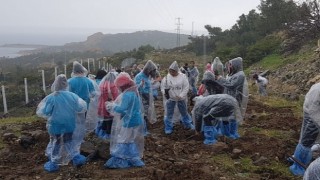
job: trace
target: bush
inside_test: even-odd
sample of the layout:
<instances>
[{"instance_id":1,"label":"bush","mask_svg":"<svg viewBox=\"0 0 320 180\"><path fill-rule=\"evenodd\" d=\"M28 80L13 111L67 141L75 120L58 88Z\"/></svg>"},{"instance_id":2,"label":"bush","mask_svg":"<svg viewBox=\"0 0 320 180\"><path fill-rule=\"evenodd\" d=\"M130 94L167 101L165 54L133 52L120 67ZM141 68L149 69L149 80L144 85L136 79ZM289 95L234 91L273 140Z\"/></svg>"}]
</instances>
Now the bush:
<instances>
[{"instance_id":1,"label":"bush","mask_svg":"<svg viewBox=\"0 0 320 180\"><path fill-rule=\"evenodd\" d=\"M274 36L270 35L272 36L267 36L264 38L258 41L253 45L248 48L245 64L250 65L261 60L262 59L266 56L275 52L279 49L281 41L278 37Z\"/></svg>"}]
</instances>

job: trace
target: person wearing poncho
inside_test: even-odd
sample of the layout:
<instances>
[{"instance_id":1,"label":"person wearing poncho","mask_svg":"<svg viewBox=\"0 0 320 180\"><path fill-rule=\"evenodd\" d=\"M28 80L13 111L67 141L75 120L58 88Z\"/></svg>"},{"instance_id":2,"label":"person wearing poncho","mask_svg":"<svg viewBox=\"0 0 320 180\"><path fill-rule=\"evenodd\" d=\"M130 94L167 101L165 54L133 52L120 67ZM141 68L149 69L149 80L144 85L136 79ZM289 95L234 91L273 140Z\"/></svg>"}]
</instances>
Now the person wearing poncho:
<instances>
[{"instance_id":1,"label":"person wearing poncho","mask_svg":"<svg viewBox=\"0 0 320 180\"><path fill-rule=\"evenodd\" d=\"M233 114L235 114L238 120L242 122L242 118L238 104L235 98L229 95L225 94L218 94L214 95L209 95L204 97L200 96L196 97L196 103L192 111L193 118L194 124L195 122L196 131L199 132L203 131L204 136L205 140L204 139L204 144L210 145L211 144L215 144L217 141L218 132L216 128L220 120L217 118L224 117L228 117Z\"/></svg>"},{"instance_id":2,"label":"person wearing poncho","mask_svg":"<svg viewBox=\"0 0 320 180\"><path fill-rule=\"evenodd\" d=\"M86 161L86 158L82 155L76 151L77 147L76 141L78 141L74 135L76 134L78 129L77 127L76 114L81 112L85 112L87 108L87 103L77 95L73 93L68 91L68 85L67 81L66 76L62 74L57 76L54 82L51 87L52 93L45 97L39 104L36 111L37 115L46 119L47 119L47 129L50 136L50 141L46 149L46 155L50 160L44 164L44 169L49 172L53 172L59 170L59 166L68 164L72 159L74 167L75 166L83 165Z\"/></svg>"},{"instance_id":3,"label":"person wearing poncho","mask_svg":"<svg viewBox=\"0 0 320 180\"><path fill-rule=\"evenodd\" d=\"M121 93L114 102L110 102L106 103L106 109L114 116L111 133L110 148L111 158L106 162L104 166L108 168L118 168L139 167L144 166L144 162L142 160L144 148L144 123L142 115L142 104L137 87L134 82L127 73L120 73L115 80L115 84Z\"/></svg>"},{"instance_id":4,"label":"person wearing poncho","mask_svg":"<svg viewBox=\"0 0 320 180\"><path fill-rule=\"evenodd\" d=\"M148 126L149 124L153 124L157 120L155 116L154 115L155 112L154 107L154 102L152 86L151 82L152 78L155 78L157 73L157 66L150 60L148 60L141 72L136 75L134 79L135 82L138 87L139 92L142 100L143 105L143 109L145 124L145 135L149 134L148 130Z\"/></svg>"},{"instance_id":5,"label":"person wearing poncho","mask_svg":"<svg viewBox=\"0 0 320 180\"><path fill-rule=\"evenodd\" d=\"M238 102L241 112L243 118L246 110L248 99L248 85L245 74L244 75L243 68L243 61L241 57L238 57L233 59L229 60L228 65L228 78L225 78L221 76L218 76L217 80L219 80L217 82L223 86L226 94L230 95L235 98ZM224 135L233 139L237 139L240 137L238 133L238 128L239 122L234 115L233 115L229 117L230 121L224 121L223 124L223 131Z\"/></svg>"},{"instance_id":6,"label":"person wearing poncho","mask_svg":"<svg viewBox=\"0 0 320 180\"><path fill-rule=\"evenodd\" d=\"M194 124L193 126L191 117L187 111L188 110L186 100L187 102L187 95L189 88L189 84L186 75L180 72L178 64L175 60L170 66L168 75L164 78L163 79L161 83L161 91L163 94L165 98L165 113L164 118L165 130L165 134L171 134L173 131L173 120L174 110L176 105L176 103L178 108L181 115L181 121L185 129L194 129Z\"/></svg>"},{"instance_id":7,"label":"person wearing poncho","mask_svg":"<svg viewBox=\"0 0 320 180\"><path fill-rule=\"evenodd\" d=\"M312 153L311 148L315 143L319 134L320 130L319 131L320 123L320 83L318 83L313 85L305 96L305 100L303 106L303 120L301 129L299 142L296 148L293 157L306 166L311 162L312 157ZM290 166L289 170L295 175L303 176L305 171L303 167L296 162L295 162Z\"/></svg>"},{"instance_id":8,"label":"person wearing poncho","mask_svg":"<svg viewBox=\"0 0 320 180\"><path fill-rule=\"evenodd\" d=\"M97 136L103 139L106 139L110 137L112 124L113 120L113 117L110 112L107 111L105 104L106 102L110 102L115 100L119 94L119 91L115 84L116 74L113 72L109 72L101 81L100 85L99 86L101 94L98 104L98 115L101 119L98 123L95 132Z\"/></svg>"}]
</instances>

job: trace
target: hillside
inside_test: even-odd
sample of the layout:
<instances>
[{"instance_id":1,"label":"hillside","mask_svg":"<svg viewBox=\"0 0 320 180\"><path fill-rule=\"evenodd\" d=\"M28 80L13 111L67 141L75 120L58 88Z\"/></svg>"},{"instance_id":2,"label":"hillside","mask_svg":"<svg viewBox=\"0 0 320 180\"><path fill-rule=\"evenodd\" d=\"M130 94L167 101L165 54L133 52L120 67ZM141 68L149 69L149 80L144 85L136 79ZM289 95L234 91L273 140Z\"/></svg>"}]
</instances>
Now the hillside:
<instances>
[{"instance_id":1,"label":"hillside","mask_svg":"<svg viewBox=\"0 0 320 180\"><path fill-rule=\"evenodd\" d=\"M173 48L177 46L177 35L174 33L169 33L158 31L137 31L139 32L129 33L105 34L98 32L87 37L87 40L83 42L74 42L68 43L63 46L58 46L39 49L38 51L45 52L70 51L86 51L109 52L115 53L120 52L129 51L135 48L138 48L143 45L150 45L158 49L169 49ZM180 35L180 45L183 46L188 44L189 40L187 35Z\"/></svg>"},{"instance_id":2,"label":"hillside","mask_svg":"<svg viewBox=\"0 0 320 180\"><path fill-rule=\"evenodd\" d=\"M320 81L320 59L319 55L313 51L318 47L313 44L306 44L299 52L289 55L290 56L273 55L266 57L259 62L248 68L248 70L255 71L258 69L261 71L270 70L270 74L268 75L269 83L268 88L270 93L277 96L282 96L288 99L293 100L303 100L303 97L308 91L312 85Z\"/></svg>"}]
</instances>

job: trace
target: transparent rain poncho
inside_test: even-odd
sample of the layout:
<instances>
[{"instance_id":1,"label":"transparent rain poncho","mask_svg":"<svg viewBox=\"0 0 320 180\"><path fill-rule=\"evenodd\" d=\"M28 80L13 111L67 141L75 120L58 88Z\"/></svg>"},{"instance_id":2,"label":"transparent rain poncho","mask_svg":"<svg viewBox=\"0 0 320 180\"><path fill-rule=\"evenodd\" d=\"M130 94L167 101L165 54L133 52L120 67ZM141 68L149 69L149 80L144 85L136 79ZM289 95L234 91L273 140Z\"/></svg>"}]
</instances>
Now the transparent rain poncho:
<instances>
[{"instance_id":1,"label":"transparent rain poncho","mask_svg":"<svg viewBox=\"0 0 320 180\"><path fill-rule=\"evenodd\" d=\"M197 92L196 86L198 81L199 72L197 68L198 67L190 67L189 70L189 74L188 78L189 82L189 87L191 91L192 91L195 96Z\"/></svg>"},{"instance_id":2,"label":"transparent rain poncho","mask_svg":"<svg viewBox=\"0 0 320 180\"><path fill-rule=\"evenodd\" d=\"M234 113L236 118L239 123L243 120L238 103L235 98L229 95L225 94L217 94L215 95L211 95L204 97L198 97L197 96L195 105L192 111L192 115L193 121L196 126L196 130L200 132L203 124L203 118L209 116L211 116L216 121L212 124L214 125L218 123L220 117L228 117Z\"/></svg>"},{"instance_id":3,"label":"transparent rain poncho","mask_svg":"<svg viewBox=\"0 0 320 180\"><path fill-rule=\"evenodd\" d=\"M179 120L183 123L185 127L189 127L191 122L191 118L189 114L187 112L187 94L189 90L189 84L188 80L186 76L180 72L179 67L176 61L175 61L170 65L169 69L171 69L178 72L178 75L174 77L169 73L166 77L164 77L161 83L161 91L164 96L165 96L163 100L164 102L164 109L165 109L164 113L165 124L168 124L168 129L172 129L173 123L177 122ZM167 112L172 112L172 115L171 113ZM175 104L174 106L172 105Z\"/></svg>"},{"instance_id":4,"label":"transparent rain poncho","mask_svg":"<svg viewBox=\"0 0 320 180\"><path fill-rule=\"evenodd\" d=\"M311 163L306 170L303 177L303 180L319 180L320 178L320 157L319 157Z\"/></svg>"},{"instance_id":5,"label":"transparent rain poncho","mask_svg":"<svg viewBox=\"0 0 320 180\"><path fill-rule=\"evenodd\" d=\"M319 128L320 126L320 88L320 83L317 83L312 86L306 95L303 107L304 112L308 114L313 121L314 122L316 123Z\"/></svg>"},{"instance_id":6,"label":"transparent rain poncho","mask_svg":"<svg viewBox=\"0 0 320 180\"><path fill-rule=\"evenodd\" d=\"M77 113L84 113L87 107L86 102L82 100L79 96L71 92L67 91L68 85L67 80L65 75L58 75L53 83L51 88L53 92L44 98L39 104L36 112L39 117L44 117L47 121L47 129L50 136L50 141L48 145L46 150L46 154L49 158L51 162L60 165L64 165L68 164L70 160L78 154L76 150L77 146L73 143L78 140L74 136L76 133L78 125L76 119Z\"/></svg>"},{"instance_id":7,"label":"transparent rain poncho","mask_svg":"<svg viewBox=\"0 0 320 180\"><path fill-rule=\"evenodd\" d=\"M202 82L201 82L205 87L206 91L208 95L218 94L222 94L224 91L224 87L219 82L215 80L215 75L212 73L208 71L204 73Z\"/></svg>"},{"instance_id":8,"label":"transparent rain poncho","mask_svg":"<svg viewBox=\"0 0 320 180\"><path fill-rule=\"evenodd\" d=\"M98 106L99 100L101 93L99 87L97 83L93 78L89 76L89 79L93 85L95 92L95 96L91 96L90 98L90 102L86 116L86 123L85 128L86 126L86 132L89 133L91 132L95 129L97 124L100 119L98 116Z\"/></svg>"},{"instance_id":9,"label":"transparent rain poncho","mask_svg":"<svg viewBox=\"0 0 320 180\"><path fill-rule=\"evenodd\" d=\"M222 63L223 62L221 62L219 57L217 57L213 60L212 65L212 69L216 75L224 76L224 67Z\"/></svg>"},{"instance_id":10,"label":"transparent rain poncho","mask_svg":"<svg viewBox=\"0 0 320 180\"><path fill-rule=\"evenodd\" d=\"M100 88L101 95L99 99L98 110L98 116L100 117L100 121L98 122L96 130L96 134L101 138L108 138L111 132L111 128L113 119L113 117L110 112L106 109L105 103L108 102L112 102L116 99L119 94L119 91L115 84L115 80L117 75L113 72L110 72L101 80L99 88Z\"/></svg>"},{"instance_id":11,"label":"transparent rain poncho","mask_svg":"<svg viewBox=\"0 0 320 180\"><path fill-rule=\"evenodd\" d=\"M144 165L141 159L143 155L144 147L144 123L141 109L142 105L137 88L134 83L131 79L129 75L125 73L120 73L115 82L116 86L123 92L117 97L112 106L111 112L114 116L111 134L110 147L110 152L112 157L109 159L105 165L110 168L125 168L133 166L142 166Z\"/></svg>"},{"instance_id":12,"label":"transparent rain poncho","mask_svg":"<svg viewBox=\"0 0 320 180\"><path fill-rule=\"evenodd\" d=\"M76 61L73 62L73 67L71 75L71 77L86 77L88 73L87 69L78 62Z\"/></svg>"},{"instance_id":13,"label":"transparent rain poncho","mask_svg":"<svg viewBox=\"0 0 320 180\"><path fill-rule=\"evenodd\" d=\"M303 118L303 125L302 123L300 138L299 143L300 143L307 147L311 147L317 140L319 134L320 120L320 110L319 112L320 106L320 83L317 83L312 86L308 92L305 97L303 108L304 113Z\"/></svg>"},{"instance_id":14,"label":"transparent rain poncho","mask_svg":"<svg viewBox=\"0 0 320 180\"><path fill-rule=\"evenodd\" d=\"M242 116L244 117L244 115L246 111L248 100L249 94L248 87L248 83L245 74L244 74L242 65L243 61L241 57L237 57L229 61L232 70L229 74L228 78L226 79L222 77L218 80L219 83L225 87L225 92L230 95L237 99L238 102L241 109Z\"/></svg>"},{"instance_id":15,"label":"transparent rain poncho","mask_svg":"<svg viewBox=\"0 0 320 180\"><path fill-rule=\"evenodd\" d=\"M86 101L88 106L89 106L90 100L90 98L97 94L96 93L93 85L91 81L86 77L87 73L87 71L79 62L75 61L73 63L73 71L71 77L73 78L68 79L69 87L69 91L70 91L76 94L84 100Z\"/></svg>"},{"instance_id":16,"label":"transparent rain poncho","mask_svg":"<svg viewBox=\"0 0 320 180\"><path fill-rule=\"evenodd\" d=\"M169 76L169 72L168 75L162 79L161 86L160 86L162 94L163 94L163 102L164 112L164 116L166 119L167 109L166 103L168 99L165 96L165 89L169 89L169 85L167 76ZM172 121L174 124L180 123L181 119L181 113L180 115L179 111L177 104L174 108L174 112L173 116ZM179 73L181 72L179 67L176 61L170 65L169 69L172 69L178 72ZM186 98L186 102L187 104L187 100Z\"/></svg>"},{"instance_id":17,"label":"transparent rain poncho","mask_svg":"<svg viewBox=\"0 0 320 180\"><path fill-rule=\"evenodd\" d=\"M212 71L208 71L208 70L204 72L200 87L199 86L198 95L202 95L205 96L209 95L209 92L208 92L204 83L206 81L211 80L215 80L215 76ZM211 66L210 67L211 69Z\"/></svg>"},{"instance_id":18,"label":"transparent rain poncho","mask_svg":"<svg viewBox=\"0 0 320 180\"><path fill-rule=\"evenodd\" d=\"M151 79L156 77L157 71L157 66L150 60L148 60L143 69L140 73L136 75L134 80L137 86L142 99L143 105L143 110L144 116L146 116L149 123L153 124L157 121L156 114L156 112L154 108L153 89L152 88Z\"/></svg>"},{"instance_id":19,"label":"transparent rain poncho","mask_svg":"<svg viewBox=\"0 0 320 180\"><path fill-rule=\"evenodd\" d=\"M109 72L101 81L99 86L101 94L99 101L98 111L98 115L102 118L111 116L109 112L107 111L105 107L105 103L108 101L114 101L117 97L119 95L119 91L114 82L117 76L115 73L111 72Z\"/></svg>"}]
</instances>

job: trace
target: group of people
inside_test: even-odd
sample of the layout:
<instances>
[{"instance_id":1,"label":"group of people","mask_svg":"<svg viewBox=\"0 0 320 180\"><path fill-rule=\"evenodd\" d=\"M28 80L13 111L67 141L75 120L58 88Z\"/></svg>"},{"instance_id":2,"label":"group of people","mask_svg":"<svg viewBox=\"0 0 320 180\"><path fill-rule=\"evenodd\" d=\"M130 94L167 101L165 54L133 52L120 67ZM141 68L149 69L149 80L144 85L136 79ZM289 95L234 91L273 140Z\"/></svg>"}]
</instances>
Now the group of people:
<instances>
[{"instance_id":1,"label":"group of people","mask_svg":"<svg viewBox=\"0 0 320 180\"><path fill-rule=\"evenodd\" d=\"M190 67L185 67L183 72L175 60L168 68L168 74L161 79L157 66L152 60L148 60L142 68L131 73L99 70L95 76L88 75L86 68L76 61L73 64L73 70L70 80L63 74L57 76L52 86L52 93L45 97L38 106L37 115L47 119L47 128L51 139L45 152L48 159L44 166L45 170L49 172L57 171L61 165L65 165L72 161L74 166L80 166L86 163L86 157L80 154L80 146L84 139L86 132L94 131L98 137L110 140L110 150L111 158L103 165L108 168L124 168L145 166L142 159L144 148L144 137L151 133L149 125L157 121L156 111L154 107L154 102L158 95L154 93L160 88L163 97L164 109L164 133L168 135L173 133L176 122L181 123L186 130L193 130L197 133L204 132L204 144L214 144L220 134L233 139L239 138L238 127L242 120L248 98L248 89L245 75L242 68L242 58L238 57L229 61L227 65L228 76L224 76L215 65L205 71L201 82L203 93L198 92L197 83L199 72L193 61ZM188 111L188 101L195 102L191 115ZM212 64L216 64L216 59Z\"/></svg>"},{"instance_id":2,"label":"group of people","mask_svg":"<svg viewBox=\"0 0 320 180\"><path fill-rule=\"evenodd\" d=\"M151 133L149 125L157 121L156 111L154 107L154 101L158 99L158 88L163 96L164 114L164 133L168 135L172 134L177 121L187 130L195 130L195 133L203 133L204 139L203 143L208 145L216 143L218 136L225 136L232 139L239 139L238 126L243 120L248 100L248 84L243 69L243 60L239 57L229 60L224 66L218 57L206 65L199 88L197 88L199 73L194 61L189 67L186 63L181 69L175 60L168 68L168 73L165 77L161 78L158 67L152 60L147 61L143 67L134 67L131 73L99 70L95 76L88 76L87 70L79 62L74 62L71 78L67 79L65 75L61 74L56 77L51 89L52 93L45 97L38 105L37 114L47 120L47 129L50 136L50 140L45 151L48 160L44 165L44 169L49 172L58 171L60 166L65 165L72 161L74 166L80 166L86 163L86 157L80 154L80 147L87 132L94 131L99 138L110 139L110 150L111 158L103 165L108 168L124 168L145 166L142 159L144 148L144 137ZM299 142L296 148L292 159L294 160L290 170L294 175L304 175L308 177L318 177L319 158L311 163L313 147L318 141L320 122L319 106L320 92L320 82L311 87L305 98L303 123ZM253 77L258 85L260 95L266 96L267 79L256 74ZM188 112L188 101L194 103L192 111ZM309 169L305 171L307 164L310 164Z\"/></svg>"}]
</instances>

